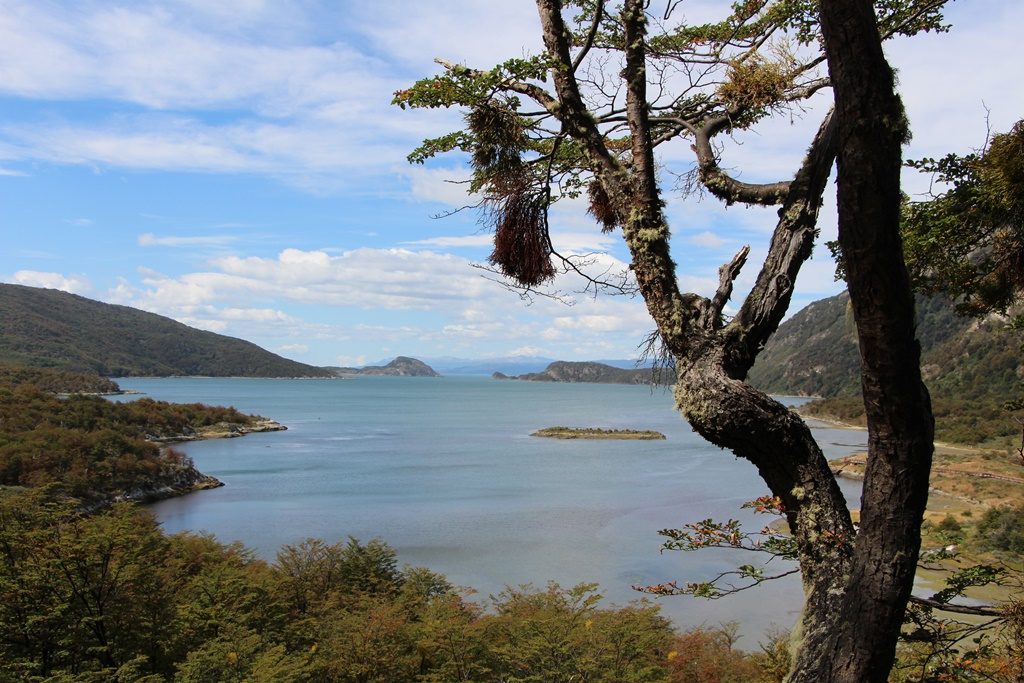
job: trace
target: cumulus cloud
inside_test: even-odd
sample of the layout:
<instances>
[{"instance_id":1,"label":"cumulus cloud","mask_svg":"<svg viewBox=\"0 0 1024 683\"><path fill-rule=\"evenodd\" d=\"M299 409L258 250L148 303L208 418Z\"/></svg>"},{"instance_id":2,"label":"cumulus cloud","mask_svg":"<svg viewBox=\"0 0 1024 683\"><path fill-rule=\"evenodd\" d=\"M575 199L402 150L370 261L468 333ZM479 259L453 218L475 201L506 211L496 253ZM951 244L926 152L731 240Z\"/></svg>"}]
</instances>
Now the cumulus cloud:
<instances>
[{"instance_id":1,"label":"cumulus cloud","mask_svg":"<svg viewBox=\"0 0 1024 683\"><path fill-rule=\"evenodd\" d=\"M90 282L85 276L77 275L64 275L60 273L25 270L19 270L13 274L9 281L14 284L61 290L69 293L80 294L89 292L91 288Z\"/></svg>"},{"instance_id":2,"label":"cumulus cloud","mask_svg":"<svg viewBox=\"0 0 1024 683\"><path fill-rule=\"evenodd\" d=\"M381 343L409 351L431 347L437 352L479 355L481 349L504 349L536 344L541 338L555 349L568 343L578 347L580 335L595 335L628 354L652 325L641 302L627 297L578 297L574 306L539 296L527 307L517 294L484 277L469 259L424 249L390 248L363 248L336 253L288 248L273 257L232 255L209 260L210 270L171 275L142 267L139 286L124 280L107 292L105 299L155 312L201 328L245 337L274 348L298 345L308 346L310 358L331 344L379 348ZM598 274L625 268L624 262L600 253L588 267ZM586 282L576 274L561 277L553 286L564 293L582 289ZM317 306L322 320L314 323L293 312L295 306ZM268 301L278 302L273 308L263 304Z\"/></svg>"}]
</instances>

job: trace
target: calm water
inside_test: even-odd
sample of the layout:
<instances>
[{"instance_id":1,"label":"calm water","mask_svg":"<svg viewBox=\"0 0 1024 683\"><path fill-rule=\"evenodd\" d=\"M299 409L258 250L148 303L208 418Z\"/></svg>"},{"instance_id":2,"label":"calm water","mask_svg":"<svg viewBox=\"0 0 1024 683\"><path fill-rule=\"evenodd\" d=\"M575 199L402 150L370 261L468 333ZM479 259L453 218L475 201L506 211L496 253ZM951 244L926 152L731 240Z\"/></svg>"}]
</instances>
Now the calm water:
<instances>
[{"instance_id":1,"label":"calm water","mask_svg":"<svg viewBox=\"0 0 1024 683\"><path fill-rule=\"evenodd\" d=\"M658 530L709 517L751 520L751 530L764 524L738 508L745 501L767 493L752 466L698 438L673 409L671 393L637 386L501 382L482 377L418 378L365 377L342 380L282 380L187 378L118 380L122 386L164 400L229 405L286 423L289 431L183 445L201 470L222 479L227 486L152 505L167 531L206 530L224 541L240 540L270 560L281 545L313 536L330 540L380 537L396 548L402 562L430 567L485 596L507 585L598 582L608 600L621 605L637 597L630 585L706 579L749 559L724 551L660 555ZM712 603L684 597L660 599L664 611L681 625L741 620L749 648L769 624L791 625L801 601L799 581L795 578ZM654 429L667 434L667 441L561 441L529 437L532 430L553 425ZM814 432L831 457L864 448L862 432L822 429Z\"/></svg>"}]
</instances>

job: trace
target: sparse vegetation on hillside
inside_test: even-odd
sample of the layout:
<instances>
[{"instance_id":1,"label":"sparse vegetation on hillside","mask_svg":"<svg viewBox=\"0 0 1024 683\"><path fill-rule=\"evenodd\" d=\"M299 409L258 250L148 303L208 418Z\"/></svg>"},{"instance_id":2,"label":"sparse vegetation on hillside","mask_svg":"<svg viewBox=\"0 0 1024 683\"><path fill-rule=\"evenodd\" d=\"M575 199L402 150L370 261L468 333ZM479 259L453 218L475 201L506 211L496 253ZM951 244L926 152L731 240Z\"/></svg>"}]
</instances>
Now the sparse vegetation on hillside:
<instances>
[{"instance_id":1,"label":"sparse vegetation on hillside","mask_svg":"<svg viewBox=\"0 0 1024 683\"><path fill-rule=\"evenodd\" d=\"M993 314L980 321L958 315L952 302L942 297L917 297L917 332L922 348L922 370L931 393L937 440L971 445L982 444L1005 447L1020 431L1002 405L1018 394L1024 375L1024 356L1020 353L1021 335L1007 326L1006 319ZM864 425L864 408L859 389L859 354L845 293L811 304L782 325L751 371L750 380L765 391L783 394L812 395L826 397L802 407L799 412L816 416L833 417L852 424Z\"/></svg>"}]
</instances>

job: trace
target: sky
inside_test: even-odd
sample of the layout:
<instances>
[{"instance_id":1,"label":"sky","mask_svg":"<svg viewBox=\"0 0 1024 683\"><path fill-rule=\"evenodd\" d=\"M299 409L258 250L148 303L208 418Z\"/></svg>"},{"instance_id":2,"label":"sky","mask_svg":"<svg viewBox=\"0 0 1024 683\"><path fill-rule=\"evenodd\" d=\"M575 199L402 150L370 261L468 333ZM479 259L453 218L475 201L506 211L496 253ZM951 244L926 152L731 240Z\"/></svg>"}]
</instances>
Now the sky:
<instances>
[{"instance_id":1,"label":"sky","mask_svg":"<svg viewBox=\"0 0 1024 683\"><path fill-rule=\"evenodd\" d=\"M400 355L473 358L531 356L576 360L634 357L653 325L639 299L576 293L582 283L564 277L553 285L567 297L524 300L477 268L490 253L490 235L472 210L446 215L471 201L457 180L466 178L465 159L456 155L413 166L405 157L423 139L457 129L461 114L442 110L404 111L389 104L395 91L439 70L435 56L481 68L540 50L536 5L528 0L406 0L395 2L234 0L96 1L0 0L0 281L56 289L162 314L199 328L243 338L295 360L320 365L361 365ZM1019 0L958 0L946 10L952 32L893 41L885 49L897 72L913 135L908 159L982 148L988 131L1003 132L1024 115L1019 46L1024 6ZM774 210L724 206L712 198L681 197L666 173L690 169L693 154L681 144L665 152L666 201L681 286L710 295L720 266L744 244L763 257L774 222ZM825 94L806 109L729 140L722 162L752 182L791 178L826 106ZM555 206L550 220L556 247L566 254L596 254L597 268L622 268L629 259L619 236L602 234L578 201ZM826 249L820 245L799 278L792 310L841 290ZM696 21L711 19L729 4L719 0L685 0L674 11ZM820 223L822 241L835 238L834 186L828 188ZM904 187L914 197L929 191L929 178L908 170ZM757 269L750 263L738 280L738 296L752 283Z\"/></svg>"}]
</instances>

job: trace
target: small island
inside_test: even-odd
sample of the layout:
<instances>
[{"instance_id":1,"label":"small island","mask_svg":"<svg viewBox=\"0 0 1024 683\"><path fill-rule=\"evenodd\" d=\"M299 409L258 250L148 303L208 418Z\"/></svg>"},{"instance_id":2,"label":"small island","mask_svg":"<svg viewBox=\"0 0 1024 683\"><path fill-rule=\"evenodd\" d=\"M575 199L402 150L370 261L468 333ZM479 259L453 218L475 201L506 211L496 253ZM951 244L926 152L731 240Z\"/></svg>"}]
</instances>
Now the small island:
<instances>
[{"instance_id":1,"label":"small island","mask_svg":"<svg viewBox=\"0 0 1024 683\"><path fill-rule=\"evenodd\" d=\"M618 440L662 440L666 439L665 435L657 431L649 430L615 429L589 428L579 428L559 426L541 429L531 434L531 436L562 439L595 439Z\"/></svg>"}]
</instances>

